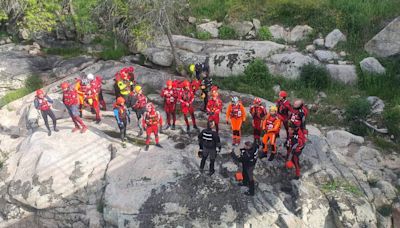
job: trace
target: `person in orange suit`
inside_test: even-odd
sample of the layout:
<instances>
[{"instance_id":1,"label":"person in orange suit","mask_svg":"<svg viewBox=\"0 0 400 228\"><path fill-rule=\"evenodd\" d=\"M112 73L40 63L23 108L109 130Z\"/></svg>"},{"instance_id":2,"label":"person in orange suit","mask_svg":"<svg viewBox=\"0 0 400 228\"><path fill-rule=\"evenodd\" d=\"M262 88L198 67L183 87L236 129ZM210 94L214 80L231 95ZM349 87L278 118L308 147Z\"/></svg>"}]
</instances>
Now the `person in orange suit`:
<instances>
[{"instance_id":1,"label":"person in orange suit","mask_svg":"<svg viewBox=\"0 0 400 228\"><path fill-rule=\"evenodd\" d=\"M271 154L268 160L270 161L274 160L277 151L276 142L276 137L279 133L281 126L281 121L277 114L277 107L275 106L271 106L267 115L267 116L263 122L262 127L262 128L265 132L263 139L263 149L264 155L265 157L268 153L270 146L271 148Z\"/></svg>"},{"instance_id":2,"label":"person in orange suit","mask_svg":"<svg viewBox=\"0 0 400 228\"><path fill-rule=\"evenodd\" d=\"M232 101L228 106L226 114L226 120L227 124L231 123L232 131L233 131L232 140L232 145L236 146L240 144L241 138L241 128L242 124L246 119L246 111L243 105L239 100L240 99L236 96L232 98Z\"/></svg>"}]
</instances>

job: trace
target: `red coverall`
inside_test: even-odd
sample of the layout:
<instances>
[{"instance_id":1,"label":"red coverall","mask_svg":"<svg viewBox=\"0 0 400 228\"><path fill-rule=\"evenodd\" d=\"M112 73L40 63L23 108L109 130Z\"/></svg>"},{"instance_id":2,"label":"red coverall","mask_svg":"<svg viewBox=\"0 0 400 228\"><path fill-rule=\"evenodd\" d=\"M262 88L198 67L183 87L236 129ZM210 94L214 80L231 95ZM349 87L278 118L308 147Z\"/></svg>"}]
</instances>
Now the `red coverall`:
<instances>
[{"instance_id":1,"label":"red coverall","mask_svg":"<svg viewBox=\"0 0 400 228\"><path fill-rule=\"evenodd\" d=\"M62 97L63 102L67 108L69 114L72 119L75 126L73 130L73 132L82 128L83 132L85 131L86 127L86 126L82 120L79 116L78 107L78 94L75 88L69 88L68 90L64 91L63 92L63 99Z\"/></svg>"},{"instance_id":2,"label":"red coverall","mask_svg":"<svg viewBox=\"0 0 400 228\"><path fill-rule=\"evenodd\" d=\"M164 99L164 109L166 113L167 119L167 123L170 127L171 123L171 118L172 116L173 125L175 125L176 119L176 114L175 110L178 97L178 94L176 90L172 88L171 89L165 88L161 91L161 97L165 98Z\"/></svg>"},{"instance_id":3,"label":"red coverall","mask_svg":"<svg viewBox=\"0 0 400 228\"><path fill-rule=\"evenodd\" d=\"M209 116L208 115L208 120L210 121L214 121L217 133L219 132L219 115L222 109L223 105L221 99L217 96L213 96L212 99L207 102L207 107L206 109Z\"/></svg>"},{"instance_id":4,"label":"red coverall","mask_svg":"<svg viewBox=\"0 0 400 228\"><path fill-rule=\"evenodd\" d=\"M307 136L308 132L305 125L306 125L305 120L308 115L308 111L306 107L302 106L298 109L293 109L291 112L289 120L291 122L297 126L299 126L301 130L298 135L302 135L302 138L303 136L306 142L307 140Z\"/></svg>"},{"instance_id":5,"label":"red coverall","mask_svg":"<svg viewBox=\"0 0 400 228\"><path fill-rule=\"evenodd\" d=\"M189 126L189 122L187 116L188 112L191 116L193 126L196 126L196 122L194 114L194 110L193 106L194 96L193 92L189 89L184 88L186 89L181 90L179 98L179 102L181 103L182 111L182 112L184 115L185 122L187 126Z\"/></svg>"},{"instance_id":6,"label":"red coverall","mask_svg":"<svg viewBox=\"0 0 400 228\"><path fill-rule=\"evenodd\" d=\"M301 128L297 127L297 128L290 131L289 136L287 143L287 160L291 159L290 158L290 155L292 155L291 160L293 163L295 167L295 174L298 179L300 176L300 168L299 157L301 154L305 144L306 139L302 133L302 132Z\"/></svg>"},{"instance_id":7,"label":"red coverall","mask_svg":"<svg viewBox=\"0 0 400 228\"><path fill-rule=\"evenodd\" d=\"M279 99L276 101L276 105L278 109L278 116L281 120L284 126L288 137L288 121L290 112L294 111L293 110L289 100L283 99Z\"/></svg>"},{"instance_id":8,"label":"red coverall","mask_svg":"<svg viewBox=\"0 0 400 228\"><path fill-rule=\"evenodd\" d=\"M144 116L142 122L143 128L145 129L147 137L146 138L146 145L149 145L150 143L150 138L152 133L154 133L155 137L155 141L157 145L159 143L158 126L162 127L162 118L159 112L153 109L149 113L147 110L144 114Z\"/></svg>"},{"instance_id":9,"label":"red coverall","mask_svg":"<svg viewBox=\"0 0 400 228\"><path fill-rule=\"evenodd\" d=\"M260 144L260 138L262 130L262 121L266 115L267 113L267 111L265 107L260 105L252 105L250 108L250 112L253 118L253 129L254 141L259 144Z\"/></svg>"}]
</instances>

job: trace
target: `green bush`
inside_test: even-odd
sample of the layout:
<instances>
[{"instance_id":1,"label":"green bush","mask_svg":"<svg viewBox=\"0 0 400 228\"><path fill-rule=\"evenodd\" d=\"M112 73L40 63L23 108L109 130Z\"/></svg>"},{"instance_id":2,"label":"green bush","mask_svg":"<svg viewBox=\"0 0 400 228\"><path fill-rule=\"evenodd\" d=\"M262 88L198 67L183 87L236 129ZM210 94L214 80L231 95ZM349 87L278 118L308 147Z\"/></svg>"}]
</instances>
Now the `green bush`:
<instances>
[{"instance_id":1,"label":"green bush","mask_svg":"<svg viewBox=\"0 0 400 228\"><path fill-rule=\"evenodd\" d=\"M197 31L195 34L196 38L202 40L207 40L211 39L211 34L209 32L205 32Z\"/></svg>"},{"instance_id":2,"label":"green bush","mask_svg":"<svg viewBox=\"0 0 400 228\"><path fill-rule=\"evenodd\" d=\"M312 88L319 90L321 90L325 89L331 84L331 80L329 76L329 74L325 68L321 66L317 66L312 64L308 64L308 65L303 66L302 71L301 69L300 79L303 84L307 87Z\"/></svg>"},{"instance_id":3,"label":"green bush","mask_svg":"<svg viewBox=\"0 0 400 228\"><path fill-rule=\"evenodd\" d=\"M236 39L237 37L237 35L234 29L228 26L221 26L219 29L219 37L222 39L228 40L229 39Z\"/></svg>"},{"instance_id":4,"label":"green bush","mask_svg":"<svg viewBox=\"0 0 400 228\"><path fill-rule=\"evenodd\" d=\"M345 118L347 122L349 127L349 131L354 134L364 136L368 134L369 130L364 124L359 121L362 120L366 120L367 116L371 114L371 107L369 102L364 98L356 98L358 99L354 99L347 105L345 114Z\"/></svg>"},{"instance_id":5,"label":"green bush","mask_svg":"<svg viewBox=\"0 0 400 228\"><path fill-rule=\"evenodd\" d=\"M271 75L269 72L269 70L265 63L260 59L255 59L247 66L244 72L245 76L249 79L255 83L263 82L266 81L271 81Z\"/></svg>"},{"instance_id":6,"label":"green bush","mask_svg":"<svg viewBox=\"0 0 400 228\"><path fill-rule=\"evenodd\" d=\"M272 39L272 35L268 27L266 26L262 26L259 30L257 34L257 38L260 40L270 40Z\"/></svg>"},{"instance_id":7,"label":"green bush","mask_svg":"<svg viewBox=\"0 0 400 228\"><path fill-rule=\"evenodd\" d=\"M399 139L400 137L400 105L395 105L397 106L390 107L386 107L384 111L384 120L385 124L389 131L389 133L395 136L396 141L400 141Z\"/></svg>"},{"instance_id":8,"label":"green bush","mask_svg":"<svg viewBox=\"0 0 400 228\"><path fill-rule=\"evenodd\" d=\"M108 36L103 39L96 42L100 42L100 43L103 47L104 48L102 52L100 52L98 57L104 60L118 60L122 57L129 54L130 52L128 47L118 40L116 42L112 36ZM115 41L116 43L116 48L115 45Z\"/></svg>"},{"instance_id":9,"label":"green bush","mask_svg":"<svg viewBox=\"0 0 400 228\"><path fill-rule=\"evenodd\" d=\"M26 79L25 83L25 87L9 92L3 97L0 100L0 108L13 101L23 97L36 90L42 87L43 83L39 76L34 75Z\"/></svg>"},{"instance_id":10,"label":"green bush","mask_svg":"<svg viewBox=\"0 0 400 228\"><path fill-rule=\"evenodd\" d=\"M85 53L81 47L71 47L67 48L45 48L43 49L46 54L55 55L59 55L64 57L65 58L69 58L76 57Z\"/></svg>"}]
</instances>

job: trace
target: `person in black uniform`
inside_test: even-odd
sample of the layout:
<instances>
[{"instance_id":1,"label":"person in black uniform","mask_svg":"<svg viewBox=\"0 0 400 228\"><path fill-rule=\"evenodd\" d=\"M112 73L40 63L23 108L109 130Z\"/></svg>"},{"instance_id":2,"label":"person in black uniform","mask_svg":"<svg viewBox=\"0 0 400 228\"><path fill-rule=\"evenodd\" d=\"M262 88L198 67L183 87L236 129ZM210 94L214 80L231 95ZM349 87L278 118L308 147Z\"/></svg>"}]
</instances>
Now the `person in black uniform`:
<instances>
[{"instance_id":1,"label":"person in black uniform","mask_svg":"<svg viewBox=\"0 0 400 228\"><path fill-rule=\"evenodd\" d=\"M240 149L240 154L239 158L235 153L234 148L232 150L231 155L234 160L238 162L241 162L243 167L242 169L243 175L243 179L242 183L238 184L241 186L247 186L250 188L249 189L245 194L250 196L254 196L255 192L255 183L253 175L253 171L257 160L258 152L258 147L254 144L248 141L247 141L244 148Z\"/></svg>"},{"instance_id":2,"label":"person in black uniform","mask_svg":"<svg viewBox=\"0 0 400 228\"><path fill-rule=\"evenodd\" d=\"M200 150L198 155L202 158L200 165L200 172L203 172L205 164L206 161L208 156L210 156L210 165L209 174L210 176L214 174L215 170L214 169L214 164L216 157L217 154L221 149L220 137L219 137L218 133L212 130L214 126L215 123L213 121L209 121L206 129L203 129L198 136Z\"/></svg>"},{"instance_id":3,"label":"person in black uniform","mask_svg":"<svg viewBox=\"0 0 400 228\"><path fill-rule=\"evenodd\" d=\"M204 73L204 77L201 83L201 88L202 92L201 97L202 97L204 101L204 105L203 110L204 111L206 110L209 97L209 95L208 93L210 92L212 85L213 87L213 82L208 73Z\"/></svg>"}]
</instances>

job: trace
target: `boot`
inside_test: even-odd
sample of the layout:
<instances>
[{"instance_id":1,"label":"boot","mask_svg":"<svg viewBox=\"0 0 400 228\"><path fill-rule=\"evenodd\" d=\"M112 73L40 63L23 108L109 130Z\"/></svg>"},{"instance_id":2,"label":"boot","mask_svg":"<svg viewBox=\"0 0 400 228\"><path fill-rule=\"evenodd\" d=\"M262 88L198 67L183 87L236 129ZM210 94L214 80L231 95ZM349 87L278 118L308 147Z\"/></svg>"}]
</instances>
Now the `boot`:
<instances>
[{"instance_id":1,"label":"boot","mask_svg":"<svg viewBox=\"0 0 400 228\"><path fill-rule=\"evenodd\" d=\"M126 142L124 140L122 143L122 147L125 148L126 148Z\"/></svg>"},{"instance_id":2,"label":"boot","mask_svg":"<svg viewBox=\"0 0 400 228\"><path fill-rule=\"evenodd\" d=\"M146 145L145 150L146 151L148 151L149 147L149 145Z\"/></svg>"},{"instance_id":3,"label":"boot","mask_svg":"<svg viewBox=\"0 0 400 228\"><path fill-rule=\"evenodd\" d=\"M81 133L85 133L86 132L88 128L85 126L81 129Z\"/></svg>"},{"instance_id":4,"label":"boot","mask_svg":"<svg viewBox=\"0 0 400 228\"><path fill-rule=\"evenodd\" d=\"M207 175L211 176L215 173L214 166L215 160L210 160L210 167L209 174Z\"/></svg>"},{"instance_id":5,"label":"boot","mask_svg":"<svg viewBox=\"0 0 400 228\"><path fill-rule=\"evenodd\" d=\"M156 146L160 148L163 148L161 144L157 143Z\"/></svg>"},{"instance_id":6,"label":"boot","mask_svg":"<svg viewBox=\"0 0 400 228\"><path fill-rule=\"evenodd\" d=\"M164 129L164 130L168 130L170 127L169 123Z\"/></svg>"},{"instance_id":7,"label":"boot","mask_svg":"<svg viewBox=\"0 0 400 228\"><path fill-rule=\"evenodd\" d=\"M143 130L141 129L139 129L139 132L137 136L139 137L143 135Z\"/></svg>"},{"instance_id":8,"label":"boot","mask_svg":"<svg viewBox=\"0 0 400 228\"><path fill-rule=\"evenodd\" d=\"M73 133L80 130L79 126L74 126L76 127L72 129L72 133Z\"/></svg>"},{"instance_id":9,"label":"boot","mask_svg":"<svg viewBox=\"0 0 400 228\"><path fill-rule=\"evenodd\" d=\"M82 114L82 110L80 110L79 112L79 116L81 119L83 115Z\"/></svg>"},{"instance_id":10,"label":"boot","mask_svg":"<svg viewBox=\"0 0 400 228\"><path fill-rule=\"evenodd\" d=\"M249 182L249 189L246 193L245 191L245 195L252 196L254 196L255 192L255 185L254 180L250 181Z\"/></svg>"},{"instance_id":11,"label":"boot","mask_svg":"<svg viewBox=\"0 0 400 228\"><path fill-rule=\"evenodd\" d=\"M175 130L175 124L173 124L171 128L171 130Z\"/></svg>"},{"instance_id":12,"label":"boot","mask_svg":"<svg viewBox=\"0 0 400 228\"><path fill-rule=\"evenodd\" d=\"M101 120L102 119L97 119L95 123L98 124L100 124Z\"/></svg>"},{"instance_id":13,"label":"boot","mask_svg":"<svg viewBox=\"0 0 400 228\"><path fill-rule=\"evenodd\" d=\"M197 125L194 125L193 128L197 130L198 130L198 129Z\"/></svg>"},{"instance_id":14,"label":"boot","mask_svg":"<svg viewBox=\"0 0 400 228\"><path fill-rule=\"evenodd\" d=\"M268 161L273 161L275 157L275 153L271 153L270 157L269 157Z\"/></svg>"},{"instance_id":15,"label":"boot","mask_svg":"<svg viewBox=\"0 0 400 228\"><path fill-rule=\"evenodd\" d=\"M51 136L52 133L51 130L48 130L48 136Z\"/></svg>"},{"instance_id":16,"label":"boot","mask_svg":"<svg viewBox=\"0 0 400 228\"><path fill-rule=\"evenodd\" d=\"M190 131L190 126L188 124L187 129L188 134Z\"/></svg>"},{"instance_id":17,"label":"boot","mask_svg":"<svg viewBox=\"0 0 400 228\"><path fill-rule=\"evenodd\" d=\"M55 132L59 132L59 131L56 126L54 126L54 130Z\"/></svg>"}]
</instances>

